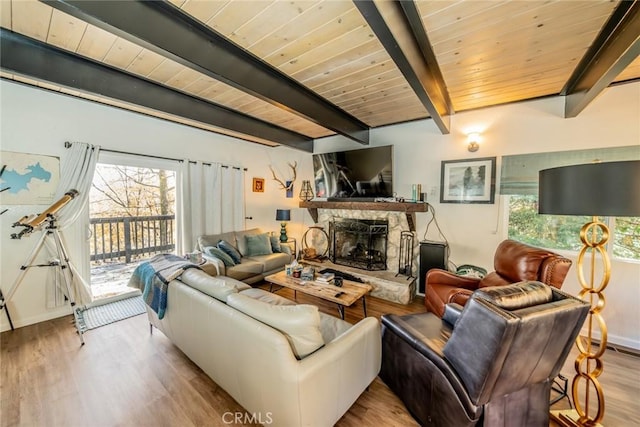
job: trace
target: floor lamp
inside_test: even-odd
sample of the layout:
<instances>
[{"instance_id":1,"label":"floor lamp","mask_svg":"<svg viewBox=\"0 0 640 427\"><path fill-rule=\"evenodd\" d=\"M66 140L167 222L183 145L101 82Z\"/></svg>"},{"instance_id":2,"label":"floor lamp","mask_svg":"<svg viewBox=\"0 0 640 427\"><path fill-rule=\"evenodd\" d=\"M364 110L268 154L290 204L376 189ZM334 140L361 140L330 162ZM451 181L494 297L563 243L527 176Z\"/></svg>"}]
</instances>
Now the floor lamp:
<instances>
[{"instance_id":1,"label":"floor lamp","mask_svg":"<svg viewBox=\"0 0 640 427\"><path fill-rule=\"evenodd\" d=\"M601 313L605 305L604 291L609 281L611 268L606 246L609 236L608 226L599 221L599 217L640 216L640 161L624 161L618 162L597 163L560 167L539 171L539 214L593 216L592 221L584 225L579 233L583 246L579 253L577 261L578 279L582 288L578 296L592 304L587 320L587 337L577 337L576 343L579 353L575 361L576 374L572 383L572 394L575 410L567 411L552 411L551 417L562 426L598 426L603 419L605 408L604 393L598 379L603 370L602 357L607 347L607 328ZM597 283L596 276L597 253L602 264L601 279ZM578 391L582 381L585 387L584 402L580 402ZM592 391L597 402L597 408L590 407L589 401ZM594 343L593 334L597 327L600 331L600 340ZM590 260L585 263L585 256L591 252Z\"/></svg>"}]
</instances>

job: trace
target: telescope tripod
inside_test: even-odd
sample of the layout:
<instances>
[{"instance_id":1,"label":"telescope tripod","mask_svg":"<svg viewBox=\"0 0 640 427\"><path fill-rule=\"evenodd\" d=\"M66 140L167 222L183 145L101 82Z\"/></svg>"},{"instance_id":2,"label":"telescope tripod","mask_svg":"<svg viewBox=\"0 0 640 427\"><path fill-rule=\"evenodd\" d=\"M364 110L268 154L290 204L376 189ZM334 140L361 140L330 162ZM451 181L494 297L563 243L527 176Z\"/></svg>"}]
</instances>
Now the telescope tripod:
<instances>
[{"instance_id":1,"label":"telescope tripod","mask_svg":"<svg viewBox=\"0 0 640 427\"><path fill-rule=\"evenodd\" d=\"M75 326L81 341L81 345L84 345L83 332L82 328L80 324L77 310L71 287L73 276L73 272L69 262L69 258L57 227L53 215L49 215L47 219L48 224L42 231L42 235L32 250L24 264L20 267L20 273L4 298L0 290L0 309L4 308L6 312L12 331L14 328L8 311L7 302L11 300L30 267L52 267L56 269L56 273L61 273L55 275L56 285L59 277L61 276L65 286L66 296L70 303L74 319ZM48 237L52 237L55 248L55 254L56 258L51 259L48 263L40 264L34 264L35 259Z\"/></svg>"}]
</instances>

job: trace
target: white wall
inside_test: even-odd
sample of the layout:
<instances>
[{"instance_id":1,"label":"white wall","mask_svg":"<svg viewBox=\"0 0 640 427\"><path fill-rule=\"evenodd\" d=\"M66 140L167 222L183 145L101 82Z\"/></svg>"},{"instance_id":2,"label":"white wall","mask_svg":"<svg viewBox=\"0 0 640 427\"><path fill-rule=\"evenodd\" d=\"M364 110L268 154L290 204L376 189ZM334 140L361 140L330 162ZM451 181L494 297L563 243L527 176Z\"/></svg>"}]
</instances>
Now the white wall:
<instances>
[{"instance_id":1,"label":"white wall","mask_svg":"<svg viewBox=\"0 0 640 427\"><path fill-rule=\"evenodd\" d=\"M501 156L506 155L632 145L640 146L640 82L609 88L577 117L570 119L563 118L564 98L557 97L519 103L456 114L452 117L451 134L442 136L432 121L421 121L375 129L372 133L372 145L394 145L394 189L399 196L411 197L411 184L422 184L423 191L428 193L427 201L434 207L438 221L450 245L452 261L458 264L475 264L492 270L494 249L506 237L503 198L498 195L494 205L462 204L440 204L439 199L441 161L497 156L497 181L499 182ZM606 291L606 305L603 313L609 329L609 341L635 348L640 347L640 264L613 260L610 284ZM324 152L362 147L342 137L335 136L322 139L316 152ZM466 134L473 130L480 131L482 136L481 149L474 154L467 151ZM580 288L577 280L575 267L572 267L563 289L575 295ZM420 240L424 239L425 228L430 216L426 214L417 214L417 235ZM432 240L441 240L432 225L426 238ZM575 262L575 254L563 253L569 257Z\"/></svg>"},{"instance_id":2,"label":"white wall","mask_svg":"<svg viewBox=\"0 0 640 427\"><path fill-rule=\"evenodd\" d=\"M438 220L451 246L453 262L475 264L490 268L495 247L506 237L501 199L497 197L494 205L439 204L440 161L498 156L498 174L501 155L640 144L640 82L608 89L575 119L563 119L563 98L551 98L456 114L452 119L452 134L442 136L432 121L427 120L375 129L372 133L372 145L394 145L394 187L400 196L409 196L412 183L420 183L435 209ZM287 162L298 161L298 179L293 193L297 196L301 179L313 179L311 156L285 147L269 148L125 111L5 81L0 81L0 150L61 156L64 141L84 141L111 149L152 154L162 156L224 162L248 168L246 183L247 215L255 218L246 224L274 231L280 226L275 220L275 208L292 208L292 221L288 224L289 235L299 238L312 221L306 210L296 209L298 198L287 199L272 179L268 166L273 165L280 179L289 175ZM640 348L640 263L614 262L605 311L610 341L630 347ZM33 244L32 239L10 240L11 223L21 216L46 207L14 207L0 218L0 265L2 269L2 289L6 291ZM67 311L45 309L43 279L36 271L28 274L15 297L11 308L15 323L20 326L59 316ZM317 141L316 152L363 147L342 137L329 137ZM481 131L483 140L479 151L471 154L466 149L466 134L473 129ZM251 193L251 180L253 176L266 178L266 192ZM575 294L579 288L573 267L563 289ZM417 238L423 239L428 214L417 214ZM2 331L9 328L4 315L0 314ZM438 239L432 228L427 238Z\"/></svg>"},{"instance_id":3,"label":"white wall","mask_svg":"<svg viewBox=\"0 0 640 427\"><path fill-rule=\"evenodd\" d=\"M266 230L279 230L279 224L275 219L275 209L297 207L298 198L286 199L285 194L272 179L268 166L272 164L280 179L288 178L291 172L286 163L297 161L299 173L295 188L297 192L305 171L309 180L312 176L311 155L284 147L271 148L95 103L3 80L0 83L0 150L7 151L60 156L64 153L64 141L80 141L99 145L106 149L149 154L174 158L188 158L193 160L216 161L248 168L246 175L246 215L255 218L247 223L247 227L260 227ZM28 238L13 240L8 236L17 230L10 225L24 215L40 212L49 206L7 206L11 209L0 217L0 261L2 290L6 294L40 235L35 233ZM68 307L50 310L45 307L45 281L47 269L31 268L9 305L14 326L19 327L57 317L70 312ZM266 179L265 193L251 193L251 177L261 177ZM301 229L301 210L292 211L291 235ZM77 257L79 242L72 239L67 243L72 260ZM0 330L10 329L4 313L0 313Z\"/></svg>"}]
</instances>

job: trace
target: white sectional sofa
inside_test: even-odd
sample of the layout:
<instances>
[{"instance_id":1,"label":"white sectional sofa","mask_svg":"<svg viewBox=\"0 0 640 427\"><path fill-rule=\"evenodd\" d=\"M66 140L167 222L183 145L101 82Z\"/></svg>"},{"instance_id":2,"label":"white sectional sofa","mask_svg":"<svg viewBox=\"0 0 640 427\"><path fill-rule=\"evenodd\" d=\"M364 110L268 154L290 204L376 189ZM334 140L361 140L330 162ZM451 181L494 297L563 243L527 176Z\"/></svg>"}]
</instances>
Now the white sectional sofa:
<instances>
[{"instance_id":1,"label":"white sectional sofa","mask_svg":"<svg viewBox=\"0 0 640 427\"><path fill-rule=\"evenodd\" d=\"M299 305L279 296L227 277L213 277L197 269L187 269L180 278L169 283L167 308L163 319L159 319L154 311L147 307L150 323L160 330L198 366L252 415L272 422L268 425L289 427L302 426L333 426L352 405L378 374L381 362L381 336L378 319L368 317L353 325L336 318L319 312L315 306Z\"/></svg>"}]
</instances>

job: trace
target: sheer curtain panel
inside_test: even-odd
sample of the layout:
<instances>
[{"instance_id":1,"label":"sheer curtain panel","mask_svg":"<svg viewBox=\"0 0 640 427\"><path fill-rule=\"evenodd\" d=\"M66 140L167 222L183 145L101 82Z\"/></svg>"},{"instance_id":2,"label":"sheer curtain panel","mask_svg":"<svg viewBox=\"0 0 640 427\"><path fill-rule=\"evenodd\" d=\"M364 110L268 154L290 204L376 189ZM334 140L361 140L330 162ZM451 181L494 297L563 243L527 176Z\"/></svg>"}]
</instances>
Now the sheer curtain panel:
<instances>
[{"instance_id":1,"label":"sheer curtain panel","mask_svg":"<svg viewBox=\"0 0 640 427\"><path fill-rule=\"evenodd\" d=\"M223 167L222 193L225 207L222 213L222 232L230 231L243 230L245 226L244 223L245 210L244 189L244 171L242 168L232 167Z\"/></svg>"},{"instance_id":2,"label":"sheer curtain panel","mask_svg":"<svg viewBox=\"0 0 640 427\"><path fill-rule=\"evenodd\" d=\"M192 162L185 159L182 164L179 180L180 193L178 197L178 212L177 219L179 231L177 253L183 254L194 250L197 242L197 236L204 234L216 234L228 231L240 230L244 228L244 171L240 168L232 167L216 163Z\"/></svg>"},{"instance_id":3,"label":"sheer curtain panel","mask_svg":"<svg viewBox=\"0 0 640 427\"><path fill-rule=\"evenodd\" d=\"M87 237L88 217L88 199L99 154L100 147L85 143L73 142L61 158L60 182L54 200L59 200L67 192L72 189L78 190L78 195L56 213L57 225L62 239L70 257L69 266L72 272L73 280L71 284L71 291L75 300L78 305L85 305L92 301L92 296L88 280L89 274L89 253ZM60 280L47 281L47 307L62 306L65 300L61 296L62 289L54 285L64 283L60 277ZM55 248L51 241L47 239L47 248L51 254L56 254ZM79 247L71 249L67 243L70 239L80 242Z\"/></svg>"}]
</instances>

